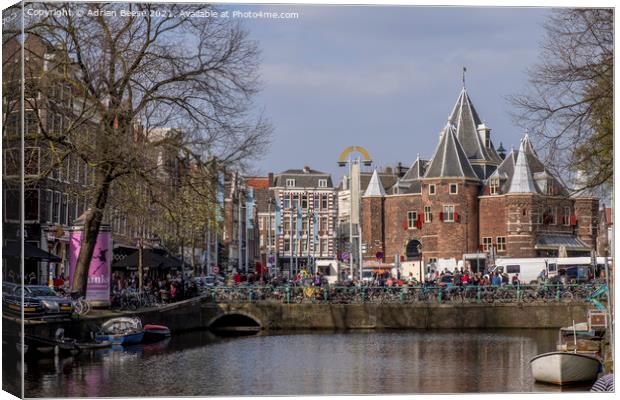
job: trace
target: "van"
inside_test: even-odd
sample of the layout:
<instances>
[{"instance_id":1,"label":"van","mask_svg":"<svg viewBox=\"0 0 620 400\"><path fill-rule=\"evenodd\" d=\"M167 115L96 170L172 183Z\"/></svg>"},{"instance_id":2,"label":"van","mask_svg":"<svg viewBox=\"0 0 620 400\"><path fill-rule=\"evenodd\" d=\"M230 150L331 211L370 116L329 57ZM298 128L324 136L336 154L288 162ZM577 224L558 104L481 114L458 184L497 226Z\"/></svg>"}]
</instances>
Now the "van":
<instances>
[{"instance_id":1,"label":"van","mask_svg":"<svg viewBox=\"0 0 620 400\"><path fill-rule=\"evenodd\" d=\"M509 277L509 281L512 282L512 277L518 274L519 281L523 284L535 283L540 275L541 271L545 271L546 276L553 276L556 272L557 268L555 264L549 265L547 259L543 258L502 258L495 261L495 268L491 271L497 271L501 273L506 272Z\"/></svg>"}]
</instances>

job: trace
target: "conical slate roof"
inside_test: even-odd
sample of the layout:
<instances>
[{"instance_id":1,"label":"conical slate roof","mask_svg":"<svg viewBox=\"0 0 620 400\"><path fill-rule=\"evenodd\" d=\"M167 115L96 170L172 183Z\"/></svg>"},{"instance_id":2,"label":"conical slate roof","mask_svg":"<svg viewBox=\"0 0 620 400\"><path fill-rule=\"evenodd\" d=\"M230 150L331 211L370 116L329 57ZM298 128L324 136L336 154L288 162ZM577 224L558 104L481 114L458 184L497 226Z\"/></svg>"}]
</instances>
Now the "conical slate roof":
<instances>
[{"instance_id":1,"label":"conical slate roof","mask_svg":"<svg viewBox=\"0 0 620 400\"><path fill-rule=\"evenodd\" d=\"M495 150L491 141L490 148L485 147L484 141L480 136L477 130L478 126L483 124L467 93L464 86L460 93L456 103L448 119L450 123L456 127L456 135L464 150L467 156L471 160L481 160L497 162L501 162L501 159Z\"/></svg>"},{"instance_id":2,"label":"conical slate roof","mask_svg":"<svg viewBox=\"0 0 620 400\"><path fill-rule=\"evenodd\" d=\"M521 141L520 149L515 162L513 175L510 186L507 193L538 193L536 186L534 182L530 168L526 151L527 137Z\"/></svg>"},{"instance_id":3,"label":"conical slate roof","mask_svg":"<svg viewBox=\"0 0 620 400\"><path fill-rule=\"evenodd\" d=\"M364 197L375 196L385 196L386 194L383 185L380 180L379 176L376 169L375 169L372 176L367 188L364 194Z\"/></svg>"},{"instance_id":4,"label":"conical slate roof","mask_svg":"<svg viewBox=\"0 0 620 400\"><path fill-rule=\"evenodd\" d=\"M524 193L522 190L531 190L530 182L533 182L534 191L525 191L525 193L535 193L546 194L547 190L546 186L551 182L557 190L554 194L566 194L566 190L552 174L548 172L544 165L539 159L527 134L521 141L519 150L511 150L504 160L490 176L486 183L488 186L492 179L500 179L500 193ZM529 179L528 180L523 172L525 164L529 173Z\"/></svg>"},{"instance_id":5,"label":"conical slate roof","mask_svg":"<svg viewBox=\"0 0 620 400\"><path fill-rule=\"evenodd\" d=\"M456 129L454 125L448 123L440 136L440 141L428 166L424 178L437 178L460 177L478 179L478 177L472 168L464 151L456 137Z\"/></svg>"}]
</instances>

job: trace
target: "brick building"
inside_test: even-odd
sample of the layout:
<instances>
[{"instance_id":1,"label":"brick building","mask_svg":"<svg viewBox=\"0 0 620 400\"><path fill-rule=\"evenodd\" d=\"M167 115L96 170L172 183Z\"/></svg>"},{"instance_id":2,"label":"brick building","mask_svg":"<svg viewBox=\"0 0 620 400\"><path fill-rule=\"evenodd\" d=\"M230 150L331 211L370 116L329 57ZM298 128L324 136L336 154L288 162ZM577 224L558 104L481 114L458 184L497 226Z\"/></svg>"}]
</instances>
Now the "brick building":
<instances>
[{"instance_id":1,"label":"brick building","mask_svg":"<svg viewBox=\"0 0 620 400\"><path fill-rule=\"evenodd\" d=\"M275 210L273 216L273 221L275 240L275 247L278 270L286 274L290 271L296 272L310 264L315 264L320 270L329 275L333 274L336 268L335 224L337 213L336 190L329 174L305 167L301 169L290 169L281 173L275 174L270 188L271 194L277 203L280 211L280 223L276 222ZM297 233L298 218L300 222L300 234ZM301 220L297 211L299 205Z\"/></svg>"},{"instance_id":2,"label":"brick building","mask_svg":"<svg viewBox=\"0 0 620 400\"><path fill-rule=\"evenodd\" d=\"M379 174L375 173L362 199L362 224L363 240L366 245L365 260L374 260L377 252L383 253L387 263L395 259L403 261L416 260L421 256L425 263L447 258L458 260L471 260L498 257L527 257L589 255L589 251L595 247L598 227L598 199L584 194L572 196L549 171L540 160L526 135L522 140L519 148L504 156L502 146L496 150L491 139L490 129L482 123L464 86L446 124L440 134L438 146L430 160L416 159L406 174L385 192Z\"/></svg>"}]
</instances>

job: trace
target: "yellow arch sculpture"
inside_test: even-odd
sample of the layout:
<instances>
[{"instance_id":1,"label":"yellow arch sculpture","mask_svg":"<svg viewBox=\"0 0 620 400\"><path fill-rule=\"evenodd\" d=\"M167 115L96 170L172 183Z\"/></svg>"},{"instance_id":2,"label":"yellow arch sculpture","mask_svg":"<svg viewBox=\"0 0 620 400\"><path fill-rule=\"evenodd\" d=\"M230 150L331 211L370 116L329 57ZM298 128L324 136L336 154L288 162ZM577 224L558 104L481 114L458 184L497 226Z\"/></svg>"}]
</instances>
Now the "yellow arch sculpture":
<instances>
[{"instance_id":1,"label":"yellow arch sculpture","mask_svg":"<svg viewBox=\"0 0 620 400\"><path fill-rule=\"evenodd\" d=\"M346 148L345 148L339 157L339 163L343 163L347 161L347 157L350 153L355 152L356 152L360 153L363 157L363 161L370 163L371 161L368 151L364 148L360 146L350 146Z\"/></svg>"}]
</instances>

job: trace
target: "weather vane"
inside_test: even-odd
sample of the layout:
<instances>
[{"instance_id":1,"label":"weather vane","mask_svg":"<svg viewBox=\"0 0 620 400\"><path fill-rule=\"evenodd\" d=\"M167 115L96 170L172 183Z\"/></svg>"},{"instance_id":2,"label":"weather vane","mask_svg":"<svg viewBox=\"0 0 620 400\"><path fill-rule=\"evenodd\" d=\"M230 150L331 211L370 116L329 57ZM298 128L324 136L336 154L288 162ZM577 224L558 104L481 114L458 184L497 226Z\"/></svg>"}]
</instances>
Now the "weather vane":
<instances>
[{"instance_id":1,"label":"weather vane","mask_svg":"<svg viewBox=\"0 0 620 400\"><path fill-rule=\"evenodd\" d=\"M462 75L462 79L463 87L465 87L465 74L467 70L466 67L463 67Z\"/></svg>"}]
</instances>

